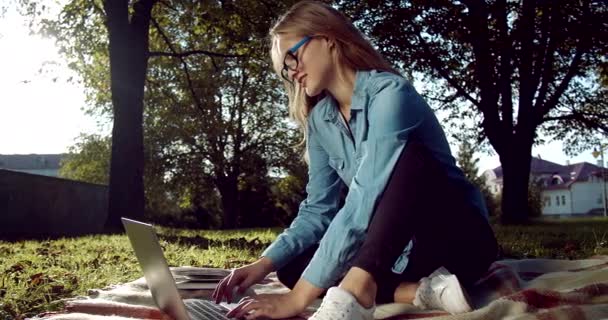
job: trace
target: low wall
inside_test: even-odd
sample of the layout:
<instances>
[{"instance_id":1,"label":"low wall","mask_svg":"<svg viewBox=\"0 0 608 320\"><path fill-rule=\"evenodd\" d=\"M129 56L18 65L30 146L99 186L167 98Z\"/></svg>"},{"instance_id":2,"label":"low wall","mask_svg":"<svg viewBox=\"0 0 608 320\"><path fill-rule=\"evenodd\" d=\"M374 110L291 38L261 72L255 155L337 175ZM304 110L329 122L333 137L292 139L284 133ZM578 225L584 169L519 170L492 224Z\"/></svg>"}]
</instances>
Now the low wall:
<instances>
[{"instance_id":1,"label":"low wall","mask_svg":"<svg viewBox=\"0 0 608 320\"><path fill-rule=\"evenodd\" d=\"M100 185L0 169L0 238L62 236L74 236L102 232L107 215L108 197L108 186Z\"/></svg>"}]
</instances>

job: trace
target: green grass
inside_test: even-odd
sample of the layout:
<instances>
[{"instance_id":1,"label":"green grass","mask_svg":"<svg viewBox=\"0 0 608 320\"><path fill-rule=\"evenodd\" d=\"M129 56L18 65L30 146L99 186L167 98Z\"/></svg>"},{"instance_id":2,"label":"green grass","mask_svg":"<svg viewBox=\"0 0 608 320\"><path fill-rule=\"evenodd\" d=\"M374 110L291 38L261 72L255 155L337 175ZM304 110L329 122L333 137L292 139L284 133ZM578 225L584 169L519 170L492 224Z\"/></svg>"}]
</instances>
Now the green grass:
<instances>
[{"instance_id":1,"label":"green grass","mask_svg":"<svg viewBox=\"0 0 608 320\"><path fill-rule=\"evenodd\" d=\"M86 294L89 288L102 288L108 285L126 282L140 277L141 273L127 238L123 235L98 235L75 238L39 241L0 242L0 319L21 319L45 311L62 309L62 299ZM518 258L540 257L566 259L579 259L601 254L608 255L608 220L599 218L550 221L539 221L529 226L510 227L496 226L494 228L505 257ZM159 228L161 242L170 265L187 265L232 268L254 261L262 251L279 233L281 229L252 229L233 231L212 231Z\"/></svg>"}]
</instances>

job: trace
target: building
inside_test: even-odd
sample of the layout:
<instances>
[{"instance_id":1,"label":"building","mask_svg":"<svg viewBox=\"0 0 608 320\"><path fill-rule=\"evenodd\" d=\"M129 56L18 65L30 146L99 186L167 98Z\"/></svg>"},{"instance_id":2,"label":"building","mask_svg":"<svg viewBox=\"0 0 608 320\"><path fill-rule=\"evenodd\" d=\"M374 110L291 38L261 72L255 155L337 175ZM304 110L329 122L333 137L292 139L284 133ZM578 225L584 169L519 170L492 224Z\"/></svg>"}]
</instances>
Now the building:
<instances>
[{"instance_id":1,"label":"building","mask_svg":"<svg viewBox=\"0 0 608 320\"><path fill-rule=\"evenodd\" d=\"M532 156L530 176L531 181L535 181L541 184L542 190L543 207L542 211L543 215L570 215L593 214L603 214L604 202L605 179L602 178L602 171L607 170L586 162L562 165L538 158ZM498 167L484 172L486 183L492 193L496 195L502 192L503 179L502 168Z\"/></svg>"},{"instance_id":2,"label":"building","mask_svg":"<svg viewBox=\"0 0 608 320\"><path fill-rule=\"evenodd\" d=\"M0 155L0 169L3 169L47 176L58 177L61 159L66 155L62 154L29 154L27 155Z\"/></svg>"}]
</instances>

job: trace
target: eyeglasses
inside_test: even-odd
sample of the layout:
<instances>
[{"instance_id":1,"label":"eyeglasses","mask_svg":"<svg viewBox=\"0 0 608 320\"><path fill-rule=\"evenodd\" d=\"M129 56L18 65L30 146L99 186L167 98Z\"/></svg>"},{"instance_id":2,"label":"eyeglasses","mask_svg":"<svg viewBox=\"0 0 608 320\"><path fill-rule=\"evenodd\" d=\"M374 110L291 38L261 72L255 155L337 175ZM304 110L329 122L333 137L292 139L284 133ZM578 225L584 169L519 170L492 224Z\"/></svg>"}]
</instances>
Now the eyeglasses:
<instances>
[{"instance_id":1,"label":"eyeglasses","mask_svg":"<svg viewBox=\"0 0 608 320\"><path fill-rule=\"evenodd\" d=\"M283 65L283 69L281 70L281 74L284 79L292 84L293 82L289 77L289 70L296 71L299 63L298 59L295 53L296 53L299 48L313 38L310 36L306 36L302 39L298 43L288 50L284 58Z\"/></svg>"}]
</instances>

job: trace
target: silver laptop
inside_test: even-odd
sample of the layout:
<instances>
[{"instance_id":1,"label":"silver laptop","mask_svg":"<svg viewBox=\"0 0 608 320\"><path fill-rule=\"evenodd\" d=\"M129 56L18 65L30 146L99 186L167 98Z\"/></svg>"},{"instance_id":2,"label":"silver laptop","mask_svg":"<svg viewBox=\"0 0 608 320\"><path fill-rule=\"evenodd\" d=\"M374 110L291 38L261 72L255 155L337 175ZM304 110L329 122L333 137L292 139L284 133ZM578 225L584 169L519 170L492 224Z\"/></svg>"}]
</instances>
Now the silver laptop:
<instances>
[{"instance_id":1,"label":"silver laptop","mask_svg":"<svg viewBox=\"0 0 608 320\"><path fill-rule=\"evenodd\" d=\"M223 303L219 305L211 301L199 299L188 299L182 300L161 248L155 231L152 225L132 220L126 218L122 218L122 222L125 228L127 234L144 274L145 278L154 300L159 308L168 315L177 320L190 320L229 319L225 315L235 304L230 305Z\"/></svg>"}]
</instances>

